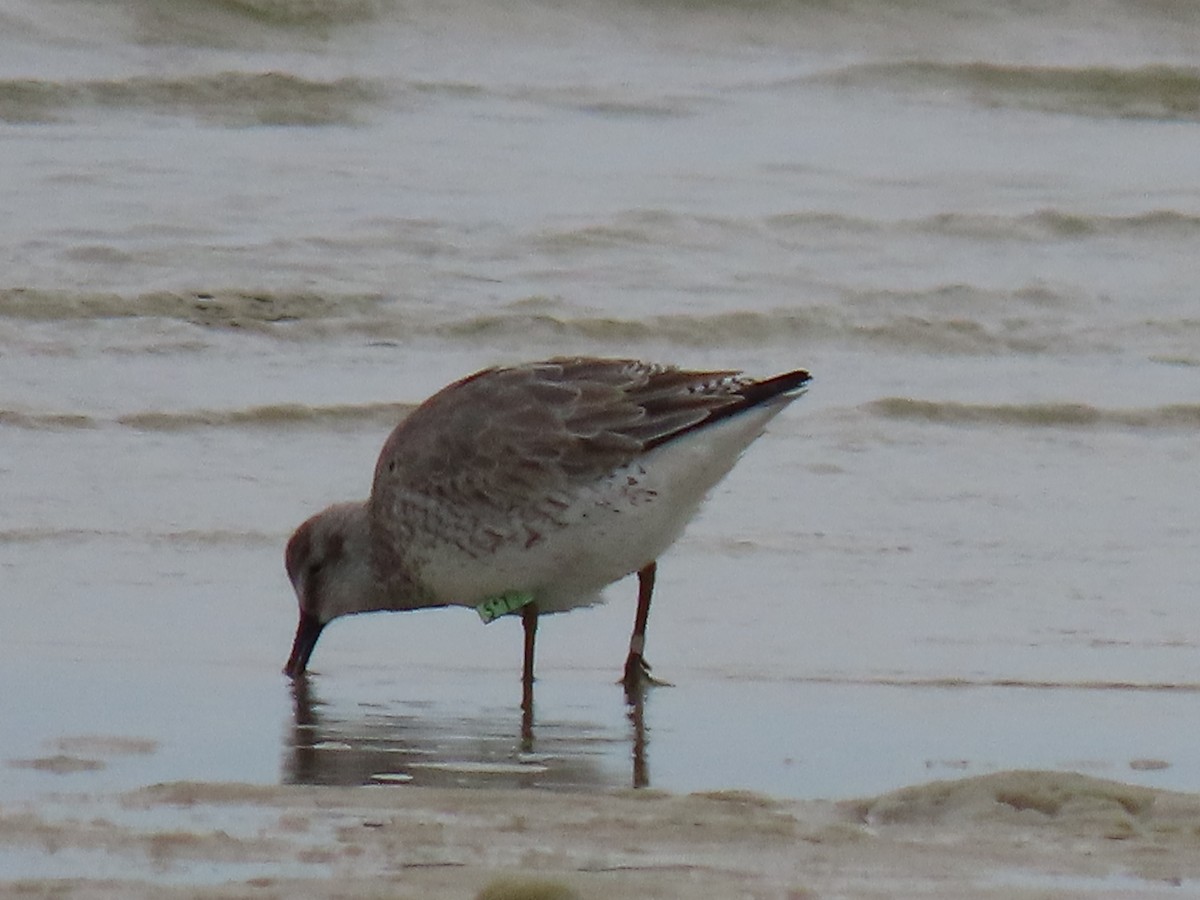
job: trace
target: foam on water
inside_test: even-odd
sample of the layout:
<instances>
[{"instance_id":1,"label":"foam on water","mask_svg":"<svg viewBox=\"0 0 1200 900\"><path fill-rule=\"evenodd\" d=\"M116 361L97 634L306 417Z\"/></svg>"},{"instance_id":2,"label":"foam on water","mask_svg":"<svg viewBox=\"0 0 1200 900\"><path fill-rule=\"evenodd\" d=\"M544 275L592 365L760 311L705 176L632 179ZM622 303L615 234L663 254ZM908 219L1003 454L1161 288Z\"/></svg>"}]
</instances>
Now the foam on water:
<instances>
[{"instance_id":1,"label":"foam on water","mask_svg":"<svg viewBox=\"0 0 1200 900\"><path fill-rule=\"evenodd\" d=\"M147 112L170 116L190 116L223 126L346 124L362 118L357 109L380 100L384 91L368 82L350 77L322 83L279 72L251 73L227 72L180 78L134 76L127 79L72 82L41 81L32 79L0 81L0 121L15 123L45 123L59 121L79 112L120 110Z\"/></svg>"},{"instance_id":2,"label":"foam on water","mask_svg":"<svg viewBox=\"0 0 1200 900\"><path fill-rule=\"evenodd\" d=\"M833 83L845 86L872 84L892 91L909 91L931 100L944 103L951 94L960 102L1087 116L1140 118L1167 121L1196 121L1200 116L1200 67L1155 65L1128 68L1101 66L1070 67L1060 66L1018 66L970 61L957 63L917 61L856 66L825 76Z\"/></svg>"}]
</instances>

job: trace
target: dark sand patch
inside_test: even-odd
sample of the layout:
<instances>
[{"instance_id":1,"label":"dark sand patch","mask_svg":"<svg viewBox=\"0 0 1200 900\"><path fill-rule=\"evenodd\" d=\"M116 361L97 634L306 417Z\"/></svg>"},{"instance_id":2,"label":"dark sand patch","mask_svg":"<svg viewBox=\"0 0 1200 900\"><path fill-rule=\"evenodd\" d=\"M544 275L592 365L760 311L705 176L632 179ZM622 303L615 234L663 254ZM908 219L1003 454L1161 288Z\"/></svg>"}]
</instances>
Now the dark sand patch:
<instances>
[{"instance_id":1,"label":"dark sand patch","mask_svg":"<svg viewBox=\"0 0 1200 900\"><path fill-rule=\"evenodd\" d=\"M102 770L106 767L105 763L99 760L90 759L64 754L57 754L52 756L24 759L9 760L8 765L14 768L32 769L60 775L72 774L81 772Z\"/></svg>"}]
</instances>

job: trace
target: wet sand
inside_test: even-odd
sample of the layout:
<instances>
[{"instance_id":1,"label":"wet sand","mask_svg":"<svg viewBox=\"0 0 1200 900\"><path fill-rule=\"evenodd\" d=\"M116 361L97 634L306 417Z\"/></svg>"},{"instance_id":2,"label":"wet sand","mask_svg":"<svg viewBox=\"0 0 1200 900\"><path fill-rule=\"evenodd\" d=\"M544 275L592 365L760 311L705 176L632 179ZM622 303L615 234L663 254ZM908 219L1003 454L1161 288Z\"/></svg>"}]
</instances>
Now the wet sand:
<instances>
[{"instance_id":1,"label":"wet sand","mask_svg":"<svg viewBox=\"0 0 1200 900\"><path fill-rule=\"evenodd\" d=\"M866 799L784 801L749 792L668 793L650 790L588 793L383 786L350 788L175 782L109 795L58 795L32 805L0 808L0 872L12 867L31 874L15 881L0 877L0 895L93 898L363 897L436 898L772 898L860 897L1035 898L1176 896L1200 886L1200 796L1160 791L1072 773L1014 771L920 785Z\"/></svg>"}]
</instances>

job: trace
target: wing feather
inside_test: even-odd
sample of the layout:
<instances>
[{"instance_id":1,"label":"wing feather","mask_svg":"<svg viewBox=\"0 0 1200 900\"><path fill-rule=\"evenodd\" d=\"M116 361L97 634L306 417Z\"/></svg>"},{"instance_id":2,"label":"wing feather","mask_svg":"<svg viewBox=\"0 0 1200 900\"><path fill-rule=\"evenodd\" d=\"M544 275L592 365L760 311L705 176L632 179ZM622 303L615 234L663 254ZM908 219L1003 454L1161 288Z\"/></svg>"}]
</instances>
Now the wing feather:
<instances>
[{"instance_id":1,"label":"wing feather","mask_svg":"<svg viewBox=\"0 0 1200 900\"><path fill-rule=\"evenodd\" d=\"M442 540L449 533L495 534L506 540L515 523L553 517L574 488L599 480L636 459L640 454L711 422L782 394L797 394L807 380L807 373L797 372L759 383L734 371L690 371L631 360L559 358L521 366L487 369L451 385L431 397L393 430L378 459L370 503L383 543L399 546L419 534ZM463 521L482 521L483 527L462 529ZM404 523L419 521L421 527L406 529Z\"/></svg>"}]
</instances>

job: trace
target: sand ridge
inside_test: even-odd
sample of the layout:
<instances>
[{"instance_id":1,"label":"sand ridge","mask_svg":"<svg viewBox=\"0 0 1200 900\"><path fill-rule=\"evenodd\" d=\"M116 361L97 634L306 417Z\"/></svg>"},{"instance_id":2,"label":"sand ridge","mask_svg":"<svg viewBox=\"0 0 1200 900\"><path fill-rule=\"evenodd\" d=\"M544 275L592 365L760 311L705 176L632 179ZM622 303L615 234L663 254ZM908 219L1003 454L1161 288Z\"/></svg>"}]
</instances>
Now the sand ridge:
<instances>
[{"instance_id":1,"label":"sand ridge","mask_svg":"<svg viewBox=\"0 0 1200 900\"><path fill-rule=\"evenodd\" d=\"M341 788L184 782L150 786L120 795L80 797L19 810L0 809L0 857L31 877L0 879L0 896L223 898L475 898L734 898L798 900L821 897L1071 898L1156 896L1168 889L1200 889L1200 796L1170 793L1065 772L1004 772L919 785L875 797L846 801L785 801L737 790L677 796L654 790L584 793L384 786Z\"/></svg>"}]
</instances>

